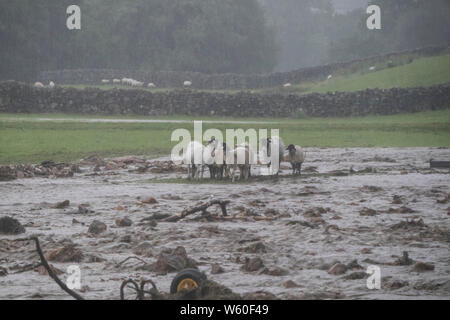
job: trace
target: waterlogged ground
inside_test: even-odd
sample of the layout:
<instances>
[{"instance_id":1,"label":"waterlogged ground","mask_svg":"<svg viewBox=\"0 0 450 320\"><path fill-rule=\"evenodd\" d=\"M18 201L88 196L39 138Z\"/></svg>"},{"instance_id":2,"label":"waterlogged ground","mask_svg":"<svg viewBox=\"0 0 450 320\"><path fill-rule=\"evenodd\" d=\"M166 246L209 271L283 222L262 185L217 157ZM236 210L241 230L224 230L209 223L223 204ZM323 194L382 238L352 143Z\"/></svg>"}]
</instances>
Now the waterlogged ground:
<instances>
[{"instance_id":1,"label":"waterlogged ground","mask_svg":"<svg viewBox=\"0 0 450 320\"><path fill-rule=\"evenodd\" d=\"M64 272L69 265L79 264L82 274L82 296L91 299L119 299L119 286L124 279L152 279L161 291L168 292L174 273L163 274L143 267L137 259L117 265L129 256L137 256L149 264L154 263L162 249L183 246L187 253L210 278L240 294L263 291L282 299L450 299L450 196L450 170L429 169L429 158L450 160L450 150L433 148L395 149L312 149L308 150L303 177L291 178L288 163L279 179L254 179L247 183L185 183L183 172L156 173L148 170L143 173L136 172L133 163L125 169L104 171L100 166L95 174L92 166L81 166L82 172L71 178L29 178L0 183L0 216L13 216L26 227L26 233L16 236L0 236L0 266L7 270L7 274L0 277L0 299L71 299L49 277L27 267L39 262L33 243L14 242L15 238L39 235L44 252L49 252L72 242L80 249L84 257L81 263L50 263ZM211 199L230 200L228 219L197 219L201 212L176 222L163 222L156 220L156 227L148 218L174 214ZM370 265L379 266L381 271L381 290L368 290L364 273ZM265 266L256 271L243 271L244 259L259 257ZM107 224L107 230L99 235L88 233L88 227L95 219ZM134 223L129 227L117 227L115 219L129 217ZM70 199L70 207L55 210L50 204ZM211 274L212 264L220 265L225 273ZM77 207L86 203L93 212L79 213ZM158 203L145 204L138 201L153 196ZM220 216L220 208L210 207L210 214ZM400 259L405 251L413 262ZM427 271L418 261L435 270ZM342 264L328 272L338 261ZM68 274L60 274L61 279L66 279Z\"/></svg>"}]
</instances>

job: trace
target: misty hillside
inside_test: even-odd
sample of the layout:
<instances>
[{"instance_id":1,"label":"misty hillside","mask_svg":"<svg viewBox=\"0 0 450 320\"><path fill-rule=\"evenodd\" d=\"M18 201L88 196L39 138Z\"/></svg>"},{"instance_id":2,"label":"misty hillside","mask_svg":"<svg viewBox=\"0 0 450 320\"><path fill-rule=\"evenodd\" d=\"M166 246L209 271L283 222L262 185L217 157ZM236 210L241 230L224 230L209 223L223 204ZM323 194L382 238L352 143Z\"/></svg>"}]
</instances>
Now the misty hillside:
<instances>
[{"instance_id":1,"label":"misty hillside","mask_svg":"<svg viewBox=\"0 0 450 320\"><path fill-rule=\"evenodd\" d=\"M208 73L264 74L363 58L381 54L450 43L450 2L446 0L374 0L370 2L380 5L382 9L382 30L367 30L366 23L365 0L225 0L212 2L200 0L125 0L121 1L99 0L66 0L56 1L34 0L0 1L0 79L7 80L37 81L40 72L50 70L75 69L107 69L157 71L188 71ZM79 5L82 11L81 30L68 30L66 26L66 8L73 4Z\"/></svg>"}]
</instances>

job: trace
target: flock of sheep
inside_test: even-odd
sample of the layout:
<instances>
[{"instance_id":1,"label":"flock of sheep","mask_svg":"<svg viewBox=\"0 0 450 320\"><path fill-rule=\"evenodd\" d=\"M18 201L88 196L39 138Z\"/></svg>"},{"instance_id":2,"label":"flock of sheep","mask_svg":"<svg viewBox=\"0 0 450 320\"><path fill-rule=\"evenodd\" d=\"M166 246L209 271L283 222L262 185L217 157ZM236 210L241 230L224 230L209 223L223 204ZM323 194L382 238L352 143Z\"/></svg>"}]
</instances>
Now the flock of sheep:
<instances>
[{"instance_id":1,"label":"flock of sheep","mask_svg":"<svg viewBox=\"0 0 450 320\"><path fill-rule=\"evenodd\" d=\"M144 87L145 83L140 81L135 80L131 78L124 78L120 79L114 79L110 80L106 79L101 80L101 85L106 85L111 83L117 85L121 85L135 87ZM46 86L41 82L35 82L34 87L39 88L43 88ZM183 86L187 88L192 86L192 82L190 81L183 81ZM148 89L149 88L156 88L156 85L152 82L151 82L147 84ZM49 88L53 88L57 85L52 81L50 81L48 86Z\"/></svg>"},{"instance_id":2,"label":"flock of sheep","mask_svg":"<svg viewBox=\"0 0 450 320\"><path fill-rule=\"evenodd\" d=\"M144 87L145 83L140 81L135 80L131 78L123 78L121 79L116 79L110 80L106 79L100 80L103 85L111 84L109 83L135 87ZM183 86L186 87L190 87L192 86L192 82L190 81L184 81ZM156 87L155 83L151 82L147 84L148 89L149 88L156 88Z\"/></svg>"},{"instance_id":3,"label":"flock of sheep","mask_svg":"<svg viewBox=\"0 0 450 320\"><path fill-rule=\"evenodd\" d=\"M292 164L293 175L301 175L301 167L305 159L306 154L302 147L291 144L286 148L282 139L276 135L270 138L260 140L260 152L256 155L249 143L244 143L239 145L232 150L227 147L226 143L213 139L205 146L197 141L190 142L187 147L183 157L182 163L188 166L188 179L203 179L204 169L208 167L211 179L231 178L233 183L236 178L236 173L238 168L240 173L239 178L247 180L251 175L251 168L253 164L266 164L272 174L278 175L280 166L282 161L289 162ZM278 157L272 157L271 150L278 150ZM278 163L274 166L271 159L277 159Z\"/></svg>"}]
</instances>

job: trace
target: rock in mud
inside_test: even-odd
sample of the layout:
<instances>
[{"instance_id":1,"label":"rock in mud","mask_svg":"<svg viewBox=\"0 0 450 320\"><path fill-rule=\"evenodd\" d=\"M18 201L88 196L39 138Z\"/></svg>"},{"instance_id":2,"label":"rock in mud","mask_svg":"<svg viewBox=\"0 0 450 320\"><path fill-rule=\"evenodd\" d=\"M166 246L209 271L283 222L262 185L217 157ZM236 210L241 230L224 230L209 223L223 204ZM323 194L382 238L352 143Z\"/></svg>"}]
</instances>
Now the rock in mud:
<instances>
[{"instance_id":1,"label":"rock in mud","mask_svg":"<svg viewBox=\"0 0 450 320\"><path fill-rule=\"evenodd\" d=\"M80 204L78 207L78 212L76 213L81 214L87 214L95 212L89 209L89 205L87 204Z\"/></svg>"},{"instance_id":2,"label":"rock in mud","mask_svg":"<svg viewBox=\"0 0 450 320\"><path fill-rule=\"evenodd\" d=\"M376 210L368 208L364 207L366 208L363 208L360 212L360 216L374 216L378 214Z\"/></svg>"},{"instance_id":3,"label":"rock in mud","mask_svg":"<svg viewBox=\"0 0 450 320\"><path fill-rule=\"evenodd\" d=\"M403 200L401 196L397 195L394 195L393 198L392 204L403 204Z\"/></svg>"},{"instance_id":4,"label":"rock in mud","mask_svg":"<svg viewBox=\"0 0 450 320\"><path fill-rule=\"evenodd\" d=\"M245 271L252 272L257 271L264 267L264 264L261 258L257 257L253 257L255 258L247 258L245 259L245 263L242 267L241 269Z\"/></svg>"},{"instance_id":5,"label":"rock in mud","mask_svg":"<svg viewBox=\"0 0 450 320\"><path fill-rule=\"evenodd\" d=\"M346 280L357 280L364 279L368 277L368 274L364 272L354 272L346 276L344 276L345 281Z\"/></svg>"},{"instance_id":6,"label":"rock in mud","mask_svg":"<svg viewBox=\"0 0 450 320\"><path fill-rule=\"evenodd\" d=\"M146 204L155 204L159 202L153 197L149 197L142 199L141 201L139 197L138 200L140 200L141 203Z\"/></svg>"},{"instance_id":7,"label":"rock in mud","mask_svg":"<svg viewBox=\"0 0 450 320\"><path fill-rule=\"evenodd\" d=\"M184 290L168 297L169 300L242 300L242 297L238 294L233 292L231 289L211 280L204 280L198 288L194 290Z\"/></svg>"},{"instance_id":8,"label":"rock in mud","mask_svg":"<svg viewBox=\"0 0 450 320\"><path fill-rule=\"evenodd\" d=\"M285 269L278 267L274 267L276 268L264 268L262 272L260 273L272 276L285 276L289 274L289 272Z\"/></svg>"},{"instance_id":9,"label":"rock in mud","mask_svg":"<svg viewBox=\"0 0 450 320\"><path fill-rule=\"evenodd\" d=\"M409 283L408 281L398 280L384 281L382 280L383 285L381 286L385 289L392 290L396 290L404 287L409 285Z\"/></svg>"},{"instance_id":10,"label":"rock in mud","mask_svg":"<svg viewBox=\"0 0 450 320\"><path fill-rule=\"evenodd\" d=\"M44 275L48 276L49 275L47 269L43 266L42 265L38 267L36 271L37 271L39 275ZM50 264L51 265L49 265L52 270L56 275L60 275L64 273L63 271L57 268Z\"/></svg>"},{"instance_id":11,"label":"rock in mud","mask_svg":"<svg viewBox=\"0 0 450 320\"><path fill-rule=\"evenodd\" d=\"M182 270L186 268L196 268L197 264L194 260L188 257L186 251L184 247L180 246L174 249L165 249L158 255L157 260L153 266L153 271L160 273L165 273L178 271Z\"/></svg>"},{"instance_id":12,"label":"rock in mud","mask_svg":"<svg viewBox=\"0 0 450 320\"><path fill-rule=\"evenodd\" d=\"M345 266L347 266L347 270L359 270L364 268L360 265L359 264L357 260L355 260L357 259L353 260L349 263Z\"/></svg>"},{"instance_id":13,"label":"rock in mud","mask_svg":"<svg viewBox=\"0 0 450 320\"><path fill-rule=\"evenodd\" d=\"M223 268L218 264L213 264L211 268L211 274L221 274L225 272Z\"/></svg>"},{"instance_id":14,"label":"rock in mud","mask_svg":"<svg viewBox=\"0 0 450 320\"><path fill-rule=\"evenodd\" d=\"M289 280L283 283L283 287L288 289L293 288L298 288L299 286L298 284L291 280Z\"/></svg>"},{"instance_id":15,"label":"rock in mud","mask_svg":"<svg viewBox=\"0 0 450 320\"><path fill-rule=\"evenodd\" d=\"M15 235L20 234L25 232L25 229L19 221L13 218L5 216L5 217L0 218L0 234Z\"/></svg>"},{"instance_id":16,"label":"rock in mud","mask_svg":"<svg viewBox=\"0 0 450 320\"><path fill-rule=\"evenodd\" d=\"M0 277L5 276L8 274L7 269L3 267L0 266Z\"/></svg>"},{"instance_id":17,"label":"rock in mud","mask_svg":"<svg viewBox=\"0 0 450 320\"><path fill-rule=\"evenodd\" d=\"M51 251L46 255L46 259L49 261L65 263L68 262L81 262L83 258L83 253L72 244L68 244L70 245L67 245L62 248Z\"/></svg>"},{"instance_id":18,"label":"rock in mud","mask_svg":"<svg viewBox=\"0 0 450 320\"><path fill-rule=\"evenodd\" d=\"M394 263L394 265L401 266L406 266L411 265L415 262L413 260L409 258L409 256L408 252L404 251L402 255L402 257L398 258Z\"/></svg>"},{"instance_id":19,"label":"rock in mud","mask_svg":"<svg viewBox=\"0 0 450 320\"><path fill-rule=\"evenodd\" d=\"M367 185L362 187L361 186L360 191L365 192L379 192L383 190L381 187L373 186L369 186Z\"/></svg>"},{"instance_id":20,"label":"rock in mud","mask_svg":"<svg viewBox=\"0 0 450 320\"><path fill-rule=\"evenodd\" d=\"M413 267L413 271L418 272L425 272L434 271L435 267L434 264L421 262L417 262Z\"/></svg>"},{"instance_id":21,"label":"rock in mud","mask_svg":"<svg viewBox=\"0 0 450 320\"><path fill-rule=\"evenodd\" d=\"M404 229L405 230L412 229L423 228L427 227L423 220L424 219L414 220L415 219L411 220L402 221L399 223L391 226L391 229L394 230Z\"/></svg>"},{"instance_id":22,"label":"rock in mud","mask_svg":"<svg viewBox=\"0 0 450 320\"><path fill-rule=\"evenodd\" d=\"M153 245L149 242L142 242L133 249L133 253L137 255L148 257L154 256L153 255L153 251L152 253ZM123 242L127 242L125 241L120 241Z\"/></svg>"},{"instance_id":23,"label":"rock in mud","mask_svg":"<svg viewBox=\"0 0 450 320\"><path fill-rule=\"evenodd\" d=\"M119 240L119 242L124 243L131 243L132 241L132 236L130 235L126 235L122 237Z\"/></svg>"},{"instance_id":24,"label":"rock in mud","mask_svg":"<svg viewBox=\"0 0 450 320\"><path fill-rule=\"evenodd\" d=\"M57 209L63 209L69 207L70 203L70 201L68 200L64 200L66 201L59 202L53 205L52 208Z\"/></svg>"},{"instance_id":25,"label":"rock in mud","mask_svg":"<svg viewBox=\"0 0 450 320\"><path fill-rule=\"evenodd\" d=\"M132 225L133 223L133 222L130 218L126 217L125 217L121 219L116 219L115 222L118 227L128 227Z\"/></svg>"},{"instance_id":26,"label":"rock in mud","mask_svg":"<svg viewBox=\"0 0 450 320\"><path fill-rule=\"evenodd\" d=\"M263 242L258 242L253 244L252 244L244 248L240 248L238 251L242 252L251 253L266 253L267 251L266 247Z\"/></svg>"},{"instance_id":27,"label":"rock in mud","mask_svg":"<svg viewBox=\"0 0 450 320\"><path fill-rule=\"evenodd\" d=\"M347 266L341 263L336 263L328 270L328 274L335 275L341 275L347 272L348 269Z\"/></svg>"},{"instance_id":28,"label":"rock in mud","mask_svg":"<svg viewBox=\"0 0 450 320\"><path fill-rule=\"evenodd\" d=\"M392 214L404 214L415 213L416 211L408 207L404 206L403 206L399 208L389 208L387 212L387 213Z\"/></svg>"},{"instance_id":29,"label":"rock in mud","mask_svg":"<svg viewBox=\"0 0 450 320\"><path fill-rule=\"evenodd\" d=\"M100 234L106 231L107 227L106 224L100 221L96 220L94 220L89 227L88 232L94 234Z\"/></svg>"}]
</instances>

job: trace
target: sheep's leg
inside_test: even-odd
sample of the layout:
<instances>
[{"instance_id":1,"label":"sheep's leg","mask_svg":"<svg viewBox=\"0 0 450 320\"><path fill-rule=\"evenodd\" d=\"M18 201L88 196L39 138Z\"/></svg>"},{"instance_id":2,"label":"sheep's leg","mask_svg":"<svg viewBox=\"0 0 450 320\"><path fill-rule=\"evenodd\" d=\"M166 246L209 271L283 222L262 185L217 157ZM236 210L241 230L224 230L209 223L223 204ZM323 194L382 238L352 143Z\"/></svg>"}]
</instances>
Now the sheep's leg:
<instances>
[{"instance_id":1,"label":"sheep's leg","mask_svg":"<svg viewBox=\"0 0 450 320\"><path fill-rule=\"evenodd\" d=\"M214 179L215 178L214 167L213 165L210 165L208 166L210 174L210 179Z\"/></svg>"},{"instance_id":2,"label":"sheep's leg","mask_svg":"<svg viewBox=\"0 0 450 320\"><path fill-rule=\"evenodd\" d=\"M221 179L223 178L223 173L224 169L223 165L219 165L221 166L217 166L217 171L216 178Z\"/></svg>"},{"instance_id":3,"label":"sheep's leg","mask_svg":"<svg viewBox=\"0 0 450 320\"><path fill-rule=\"evenodd\" d=\"M194 163L192 166L192 178L195 180L198 175L198 169L196 165Z\"/></svg>"},{"instance_id":4,"label":"sheep's leg","mask_svg":"<svg viewBox=\"0 0 450 320\"><path fill-rule=\"evenodd\" d=\"M191 165L188 165L188 176L187 177L189 181L191 178L191 174L192 170L191 169Z\"/></svg>"},{"instance_id":5,"label":"sheep's leg","mask_svg":"<svg viewBox=\"0 0 450 320\"><path fill-rule=\"evenodd\" d=\"M298 172L301 177L301 171L302 163L299 163L298 166Z\"/></svg>"},{"instance_id":6,"label":"sheep's leg","mask_svg":"<svg viewBox=\"0 0 450 320\"><path fill-rule=\"evenodd\" d=\"M237 167L236 163L234 166L233 164L233 168L231 173L232 177L232 181L234 184L235 180L235 172L237 168Z\"/></svg>"}]
</instances>

